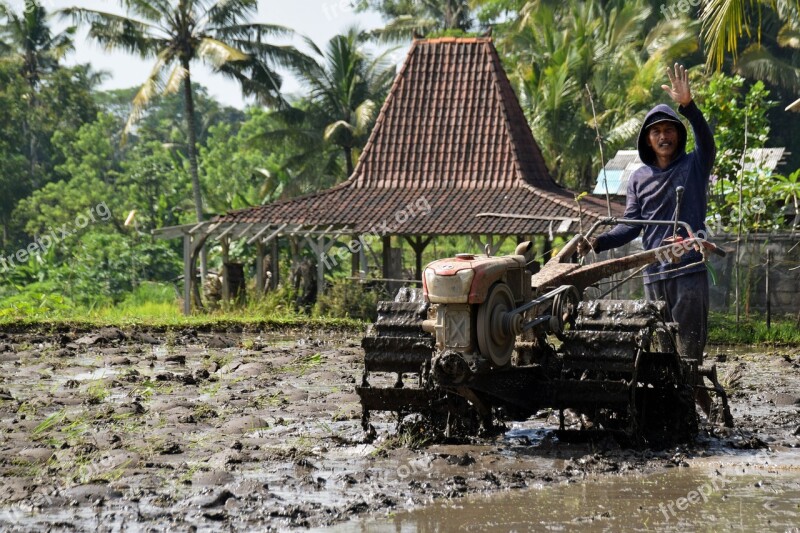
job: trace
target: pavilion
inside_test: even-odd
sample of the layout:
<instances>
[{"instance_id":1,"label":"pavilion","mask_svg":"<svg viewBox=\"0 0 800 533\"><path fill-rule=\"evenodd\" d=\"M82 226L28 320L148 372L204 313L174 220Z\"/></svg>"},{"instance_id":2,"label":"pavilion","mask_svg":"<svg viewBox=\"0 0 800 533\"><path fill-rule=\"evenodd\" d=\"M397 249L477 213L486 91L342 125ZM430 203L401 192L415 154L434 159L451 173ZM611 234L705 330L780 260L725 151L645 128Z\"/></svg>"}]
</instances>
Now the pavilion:
<instances>
[{"instance_id":1,"label":"pavilion","mask_svg":"<svg viewBox=\"0 0 800 533\"><path fill-rule=\"evenodd\" d=\"M198 251L210 240L227 242L242 239L257 246L257 287L264 287L263 262L268 246L271 250L272 283L277 281L278 238L295 238L311 247L317 259L317 278L323 284L325 268L352 254L352 272L359 272L367 258L363 251L375 238L383 242L382 270L384 279L392 279L392 237L405 239L416 253L416 276L419 280L423 250L436 235L469 235L494 252L507 237L570 235L601 217L621 214L623 206L588 196L576 203L574 193L554 183L490 37L415 39L397 75L352 176L333 188L300 197L230 212L206 222L156 230L161 238L184 237L185 279L193 280ZM185 284L185 312L190 312L190 283ZM341 248L330 253L337 242Z\"/></svg>"}]
</instances>

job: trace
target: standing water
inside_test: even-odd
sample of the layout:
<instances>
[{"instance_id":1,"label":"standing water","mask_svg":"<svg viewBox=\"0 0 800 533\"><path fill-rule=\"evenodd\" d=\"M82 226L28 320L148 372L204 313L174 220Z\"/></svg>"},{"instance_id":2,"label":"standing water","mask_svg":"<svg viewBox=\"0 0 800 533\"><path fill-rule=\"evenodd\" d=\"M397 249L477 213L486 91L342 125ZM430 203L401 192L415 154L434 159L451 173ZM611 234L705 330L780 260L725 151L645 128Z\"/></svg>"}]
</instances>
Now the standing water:
<instances>
[{"instance_id":1,"label":"standing water","mask_svg":"<svg viewBox=\"0 0 800 533\"><path fill-rule=\"evenodd\" d=\"M387 518L342 524L330 531L409 532L468 531L473 532L558 531L665 531L670 532L699 531L800 531L800 470L797 465L763 469L729 465L720 469L708 464L675 469L653 475L592 478L577 482L484 496L475 496L441 502L421 509L397 513Z\"/></svg>"}]
</instances>

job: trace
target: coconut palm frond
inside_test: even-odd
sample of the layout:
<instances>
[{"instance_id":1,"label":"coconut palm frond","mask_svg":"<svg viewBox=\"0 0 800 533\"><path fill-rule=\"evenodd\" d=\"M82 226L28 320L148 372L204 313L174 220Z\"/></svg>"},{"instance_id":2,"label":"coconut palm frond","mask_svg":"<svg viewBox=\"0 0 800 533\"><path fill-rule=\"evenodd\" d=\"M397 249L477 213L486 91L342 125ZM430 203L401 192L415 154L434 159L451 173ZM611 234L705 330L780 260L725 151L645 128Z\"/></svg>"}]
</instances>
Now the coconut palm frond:
<instances>
[{"instance_id":1,"label":"coconut palm frond","mask_svg":"<svg viewBox=\"0 0 800 533\"><path fill-rule=\"evenodd\" d=\"M200 40L196 53L198 58L211 64L213 67L218 68L227 63L248 60L249 56L237 49L219 40L207 37Z\"/></svg>"},{"instance_id":2,"label":"coconut palm frond","mask_svg":"<svg viewBox=\"0 0 800 533\"><path fill-rule=\"evenodd\" d=\"M707 45L707 66L717 70L721 69L726 51L731 52L735 61L738 56L737 40L745 32L749 33L745 0L709 0L704 3L700 16L702 27L702 36Z\"/></svg>"},{"instance_id":3,"label":"coconut palm frond","mask_svg":"<svg viewBox=\"0 0 800 533\"><path fill-rule=\"evenodd\" d=\"M800 49L800 29L794 28L789 24L785 24L779 31L777 38L778 46L799 49Z\"/></svg>"},{"instance_id":4,"label":"coconut palm frond","mask_svg":"<svg viewBox=\"0 0 800 533\"><path fill-rule=\"evenodd\" d=\"M111 13L79 8L68 8L60 11L62 16L71 18L75 23L89 26L89 36L108 50L118 49L144 57L152 57L160 48L167 44L167 40L156 27L146 22Z\"/></svg>"},{"instance_id":5,"label":"coconut palm frond","mask_svg":"<svg viewBox=\"0 0 800 533\"><path fill-rule=\"evenodd\" d=\"M794 92L800 91L800 69L791 64L781 60L773 55L768 49L761 45L755 44L747 48L742 54L736 68L737 72L748 78L764 80Z\"/></svg>"}]
</instances>

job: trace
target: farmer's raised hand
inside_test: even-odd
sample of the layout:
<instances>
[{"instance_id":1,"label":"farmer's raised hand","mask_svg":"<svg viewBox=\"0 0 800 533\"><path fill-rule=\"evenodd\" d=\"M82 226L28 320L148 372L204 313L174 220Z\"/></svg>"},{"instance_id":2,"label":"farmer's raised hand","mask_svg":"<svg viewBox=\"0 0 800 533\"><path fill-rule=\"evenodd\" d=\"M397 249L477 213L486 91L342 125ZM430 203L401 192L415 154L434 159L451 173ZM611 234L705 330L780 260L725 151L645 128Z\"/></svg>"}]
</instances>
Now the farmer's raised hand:
<instances>
[{"instance_id":1,"label":"farmer's raised hand","mask_svg":"<svg viewBox=\"0 0 800 533\"><path fill-rule=\"evenodd\" d=\"M672 86L662 85L662 87L676 103L685 106L692 102L692 98L688 78L688 73L683 65L676 63L674 66L674 73L668 66L666 70Z\"/></svg>"}]
</instances>

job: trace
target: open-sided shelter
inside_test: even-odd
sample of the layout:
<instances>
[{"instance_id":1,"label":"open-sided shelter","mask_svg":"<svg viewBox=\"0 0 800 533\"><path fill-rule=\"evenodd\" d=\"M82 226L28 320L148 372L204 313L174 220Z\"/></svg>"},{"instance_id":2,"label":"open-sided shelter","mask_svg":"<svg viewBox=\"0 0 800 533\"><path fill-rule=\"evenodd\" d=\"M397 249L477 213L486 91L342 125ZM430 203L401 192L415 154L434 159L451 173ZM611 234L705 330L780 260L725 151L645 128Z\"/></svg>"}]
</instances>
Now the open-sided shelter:
<instances>
[{"instance_id":1,"label":"open-sided shelter","mask_svg":"<svg viewBox=\"0 0 800 533\"><path fill-rule=\"evenodd\" d=\"M191 279L199 249L211 239L245 239L258 245L258 286L263 282L261 262L267 246L272 246L273 269L276 265L277 239L287 237L301 238L316 253L318 279L322 281L325 269L339 256L328 253L336 242L367 244L380 237L383 242L383 276L390 279L391 237L405 238L416 252L416 276L420 276L422 251L435 235L471 235L496 249L496 239L519 236L575 234L581 222L587 226L600 217L621 214L622 206L587 197L577 204L574 193L557 185L550 174L490 37L415 39L389 93L352 176L335 187L301 197L235 211L203 223L159 230L163 237L184 236L186 278ZM358 253L353 258L353 270L358 270ZM186 286L187 313L190 292Z\"/></svg>"}]
</instances>

